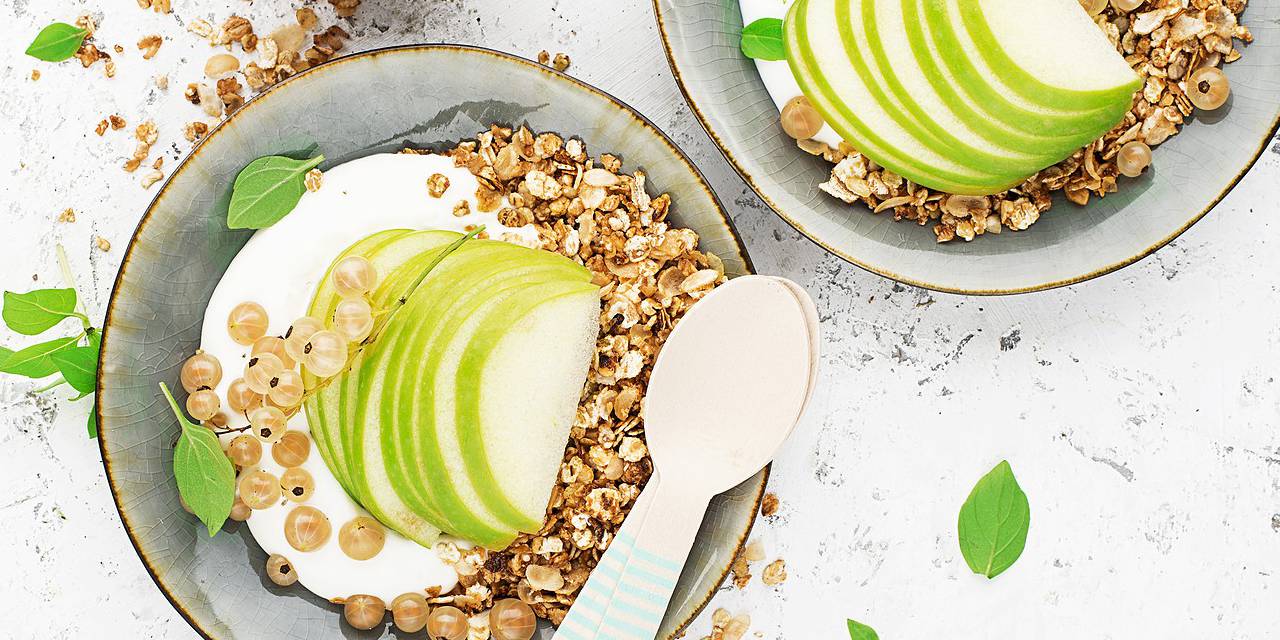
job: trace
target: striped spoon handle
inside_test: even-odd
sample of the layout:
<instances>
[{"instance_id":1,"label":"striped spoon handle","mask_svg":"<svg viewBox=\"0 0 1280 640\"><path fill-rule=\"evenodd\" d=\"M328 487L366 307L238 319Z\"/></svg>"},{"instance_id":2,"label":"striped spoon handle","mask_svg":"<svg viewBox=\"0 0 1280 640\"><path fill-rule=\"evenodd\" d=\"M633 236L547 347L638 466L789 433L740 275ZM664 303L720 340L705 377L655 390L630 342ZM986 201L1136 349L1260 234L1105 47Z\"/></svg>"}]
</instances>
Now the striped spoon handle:
<instances>
[{"instance_id":1,"label":"striped spoon handle","mask_svg":"<svg viewBox=\"0 0 1280 640\"><path fill-rule=\"evenodd\" d=\"M629 557L638 531L652 502L652 491L645 490L636 500L626 519L590 577L577 596L575 602L553 636L553 640L592 640L598 637L600 623L613 597L616 586ZM648 487L656 486L659 481L658 475L654 474L647 483Z\"/></svg>"},{"instance_id":2,"label":"striped spoon handle","mask_svg":"<svg viewBox=\"0 0 1280 640\"><path fill-rule=\"evenodd\" d=\"M634 539L627 540L632 551L620 575L611 601L600 623L597 640L653 640L659 629L709 504L711 496L698 490L693 482L668 482L645 488L645 494L652 494L651 503Z\"/></svg>"}]
</instances>

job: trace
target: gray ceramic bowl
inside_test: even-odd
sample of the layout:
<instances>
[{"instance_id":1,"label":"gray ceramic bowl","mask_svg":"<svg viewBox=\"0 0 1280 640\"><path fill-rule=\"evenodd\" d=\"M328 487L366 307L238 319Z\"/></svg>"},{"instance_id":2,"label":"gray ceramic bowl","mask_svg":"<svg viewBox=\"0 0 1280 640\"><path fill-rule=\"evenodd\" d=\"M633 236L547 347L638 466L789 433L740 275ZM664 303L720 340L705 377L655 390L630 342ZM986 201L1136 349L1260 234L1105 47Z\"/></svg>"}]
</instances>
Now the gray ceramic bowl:
<instances>
[{"instance_id":1,"label":"gray ceramic bowl","mask_svg":"<svg viewBox=\"0 0 1280 640\"><path fill-rule=\"evenodd\" d=\"M212 539L179 505L171 464L177 423L157 394L160 380L175 386L182 361L197 346L206 303L227 265L250 235L225 228L225 213L233 178L242 167L259 156L315 148L334 164L372 153L469 138L495 121L581 136L593 153L621 153L627 170L644 167L654 188L672 194L674 224L697 230L704 248L721 256L731 276L750 272L750 262L724 211L699 174L674 144L639 114L597 89L528 61L487 50L455 46L414 46L374 51L339 59L296 76L252 101L219 127L177 168L142 218L125 256L107 313L98 394L101 451L112 491L128 534L157 585L201 636L223 640L303 638L373 638L395 635L389 628L362 633L340 624L341 611L300 587L278 588L264 578L265 555L244 529L233 524ZM767 476L767 469L714 501L668 612L659 637L671 638L709 601L751 528Z\"/></svg>"},{"instance_id":2,"label":"gray ceramic bowl","mask_svg":"<svg viewBox=\"0 0 1280 640\"><path fill-rule=\"evenodd\" d=\"M1154 252L1203 217L1238 181L1263 152L1280 119L1280 0L1251 0L1242 20L1256 36L1238 61L1226 66L1234 97L1210 118L1200 118L1155 151L1154 169L1103 200L1095 199L1084 209L1061 201L1027 231L980 238L972 242L936 243L930 228L893 222L890 215L871 216L865 208L850 207L818 191L817 185L827 179L830 165L799 150L777 125L778 114L752 62L741 54L738 45L742 22L737 0L653 0L671 68L696 116L743 178L786 221L832 253L875 273L916 286L967 294L998 294L1031 291L1076 283L1126 266Z\"/></svg>"}]
</instances>

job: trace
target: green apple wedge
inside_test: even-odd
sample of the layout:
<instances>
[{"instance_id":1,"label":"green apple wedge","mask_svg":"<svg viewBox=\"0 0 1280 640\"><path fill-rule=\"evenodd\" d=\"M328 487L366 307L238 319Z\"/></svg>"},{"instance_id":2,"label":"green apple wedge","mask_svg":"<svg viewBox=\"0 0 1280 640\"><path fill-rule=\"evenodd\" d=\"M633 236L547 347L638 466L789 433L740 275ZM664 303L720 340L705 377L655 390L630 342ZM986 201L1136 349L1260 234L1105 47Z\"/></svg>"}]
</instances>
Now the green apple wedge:
<instances>
[{"instance_id":1,"label":"green apple wedge","mask_svg":"<svg viewBox=\"0 0 1280 640\"><path fill-rule=\"evenodd\" d=\"M458 499L457 478L444 464L445 455L437 444L421 454L414 446L417 438L434 442L435 424L430 418L418 419L413 405L430 401L438 393L429 379L422 379L443 346L444 340L433 341L429 338L449 332L451 317L491 298L495 282L508 288L549 269L557 271L556 277L567 277L563 264L583 269L562 257L506 244L474 240L436 267L428 281L424 281L367 355L358 392L360 407L353 423L355 458L363 461L361 477L367 490L375 494L394 493L447 531L487 545L509 533L494 525L494 516L469 508Z\"/></svg>"},{"instance_id":2,"label":"green apple wedge","mask_svg":"<svg viewBox=\"0 0 1280 640\"><path fill-rule=\"evenodd\" d=\"M521 532L537 532L543 525L550 496L564 454L563 447L574 419L599 329L597 288L589 282L550 283L522 291L505 304L502 313L491 313L468 341L459 358L453 424L471 481L488 507L503 514L513 510L519 515L512 525ZM557 330L578 337L563 344L551 344L540 337ZM531 364L540 370L561 371L570 375L530 375ZM512 437L512 425L521 425L520 437ZM548 443L540 447L529 447L530 442ZM464 384L469 379L479 384Z\"/></svg>"},{"instance_id":3,"label":"green apple wedge","mask_svg":"<svg viewBox=\"0 0 1280 640\"><path fill-rule=\"evenodd\" d=\"M408 229L392 229L379 232L361 239L340 253L332 262L321 279L307 312L309 316L321 319L332 316L334 308L340 299L333 286L332 273L335 266L343 259L352 255L365 255L373 253L390 241L410 233ZM336 404L332 408L323 389L316 397L310 398L304 405L313 440L317 449L342 486L350 493L349 482L346 477L345 465L338 461L339 452L335 451L327 430L326 412L336 411ZM304 367L302 373L305 388L314 388L320 380L308 373Z\"/></svg>"},{"instance_id":4,"label":"green apple wedge","mask_svg":"<svg viewBox=\"0 0 1280 640\"><path fill-rule=\"evenodd\" d=\"M883 166L919 184L950 193L983 195L1002 191L1019 183L1025 176L989 172L964 166L926 148L898 124L873 97L849 62L835 21L834 0L797 0L788 12L783 30L788 62L801 89L826 122L857 149Z\"/></svg>"},{"instance_id":5,"label":"green apple wedge","mask_svg":"<svg viewBox=\"0 0 1280 640\"><path fill-rule=\"evenodd\" d=\"M1058 0L1028 0L1017 14L1033 21L1019 30L1053 34L1033 46L1011 35L999 41L990 33L975 33L969 26L987 23L973 17L978 8L974 0L918 0L939 58L953 76L959 89L970 93L979 103L1000 114L1009 114L1011 105L1019 110L1051 114L1082 110L1092 114L1089 127L1103 132L1122 118L1141 82L1079 5L1065 6ZM1054 86L1027 76L1027 72L1004 52L1005 47L1020 46L1019 56L1034 60L1034 68L1063 67L1055 76L1075 74L1076 89L1071 89L1063 78L1054 78L1063 86ZM1046 117L1042 122L1045 131L1057 132L1058 119ZM1103 91L1096 89L1101 80L1109 81L1109 88ZM1097 59L1095 67L1086 65L1085 61ZM997 58L1005 60L993 66L990 61Z\"/></svg>"},{"instance_id":6,"label":"green apple wedge","mask_svg":"<svg viewBox=\"0 0 1280 640\"><path fill-rule=\"evenodd\" d=\"M358 481L359 473L353 464L344 429L350 425L353 411L343 391L360 375L359 361L363 356L358 353L350 370L341 374L307 402L308 418L317 447L347 492L382 522L421 544L430 545L441 531L429 521L400 504L372 499ZM413 281L447 245L461 237L458 233L443 231L417 231L397 230L373 235L382 242L369 243L368 239L360 241L339 256L338 261L349 255L361 255L372 262L380 275L378 287L370 294L371 305L376 309L384 309L405 292ZM317 291L310 313L317 318L329 319L340 298L333 288L331 278L326 277Z\"/></svg>"},{"instance_id":7,"label":"green apple wedge","mask_svg":"<svg viewBox=\"0 0 1280 640\"><path fill-rule=\"evenodd\" d=\"M833 0L834 20L846 58L862 83L885 111L895 118L898 124L925 147L946 158L964 161L964 165L983 169L993 173L1027 176L1061 159L1045 153L1042 145L1020 150L985 140L964 121L953 114L942 99L934 95L918 68L908 65L913 60L906 47L894 47L906 54L895 60L907 81L917 80L914 93L908 92L889 60L883 46L876 8L877 3L886 7L878 13L888 19L899 15L890 10L895 3L878 0ZM842 72L840 61L819 55L818 59L826 76L833 78ZM888 20L885 35L899 42L904 32L901 23ZM824 0L810 0L817 11ZM816 50L823 46L819 43L810 43Z\"/></svg>"},{"instance_id":8,"label":"green apple wedge","mask_svg":"<svg viewBox=\"0 0 1280 640\"><path fill-rule=\"evenodd\" d=\"M967 102L961 93L940 74L931 50L927 56L917 56L918 43L911 40L913 32L918 39L923 29L914 0L853 0L842 3L842 20L848 20L852 30L862 29L857 35L873 69L883 80L891 95L934 137L947 143L952 150L987 166L1011 166L1008 154L1017 150L1025 150L1016 156L1024 161L1015 170L1029 175L1057 162L1083 144L1079 130L1069 130L1069 136L1055 136L1018 131L986 114ZM1004 150L1002 155L990 160L992 148ZM846 48L852 44L846 36ZM1078 121L1080 114L1071 114Z\"/></svg>"},{"instance_id":9,"label":"green apple wedge","mask_svg":"<svg viewBox=\"0 0 1280 640\"><path fill-rule=\"evenodd\" d=\"M400 429L395 435L398 448L419 460L430 459L434 464L401 465L400 470L424 468L438 469L451 480L446 483L428 473L406 474L398 481L409 484L416 494L429 494L429 499L451 513L451 524L458 532L487 546L504 546L525 521L505 500L497 499L483 487L471 483L453 424L451 408L456 387L474 386L475 381L458 373L463 362L459 360L460 342L465 341L485 318L497 316L511 322L509 300L518 295L541 295L549 287L581 286L576 273L550 265L511 273L518 281L485 285L486 294L456 306L439 316L441 331L420 334L411 348L416 349L425 341L430 344L427 361L414 371L401 372L411 384L431 392L417 395L399 409L410 412L410 419L397 423L415 425L413 430ZM544 343L558 349L571 349L576 343L563 344L563 331L553 331L543 336ZM570 384L576 384L574 403L581 392L582 376L569 375ZM587 319L595 321L598 301ZM558 443L562 453L567 437ZM528 447L527 438L518 439Z\"/></svg>"},{"instance_id":10,"label":"green apple wedge","mask_svg":"<svg viewBox=\"0 0 1280 640\"><path fill-rule=\"evenodd\" d=\"M1009 90L1001 91L978 76L976 70L966 61L940 3L951 0L899 0L906 42L925 79L950 108L987 136L1014 145L1033 147L1077 148L1089 141L1080 141L1084 134L1077 129L1079 125L1112 118L1114 114L1108 109L1084 111L1063 110L1020 100Z\"/></svg>"}]
</instances>

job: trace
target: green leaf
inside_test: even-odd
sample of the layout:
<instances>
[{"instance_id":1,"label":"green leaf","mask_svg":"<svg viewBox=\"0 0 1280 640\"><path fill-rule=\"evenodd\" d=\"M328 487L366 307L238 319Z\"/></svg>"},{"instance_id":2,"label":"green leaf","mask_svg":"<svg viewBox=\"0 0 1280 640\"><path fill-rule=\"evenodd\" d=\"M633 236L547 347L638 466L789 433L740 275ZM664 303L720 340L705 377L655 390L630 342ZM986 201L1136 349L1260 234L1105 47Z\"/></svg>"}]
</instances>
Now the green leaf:
<instances>
[{"instance_id":1,"label":"green leaf","mask_svg":"<svg viewBox=\"0 0 1280 640\"><path fill-rule=\"evenodd\" d=\"M83 43L88 31L66 23L53 23L43 29L36 37L26 50L26 54L45 61L54 62L65 60L73 56Z\"/></svg>"},{"instance_id":2,"label":"green leaf","mask_svg":"<svg viewBox=\"0 0 1280 640\"><path fill-rule=\"evenodd\" d=\"M958 521L958 534L961 551L968 565L974 573L993 578L1009 568L1018 558L1024 549L1029 528L1030 513L1027 497L1017 482L1008 461L1003 461L978 481L960 510Z\"/></svg>"},{"instance_id":3,"label":"green leaf","mask_svg":"<svg viewBox=\"0 0 1280 640\"><path fill-rule=\"evenodd\" d=\"M879 640L878 634L870 627L859 622L849 619L847 622L849 635L852 640Z\"/></svg>"},{"instance_id":4,"label":"green leaf","mask_svg":"<svg viewBox=\"0 0 1280 640\"><path fill-rule=\"evenodd\" d=\"M6 325L15 332L25 335L37 335L51 328L67 317L79 316L75 309L77 300L75 289L41 289L22 294L5 291L2 315Z\"/></svg>"},{"instance_id":5,"label":"green leaf","mask_svg":"<svg viewBox=\"0 0 1280 640\"><path fill-rule=\"evenodd\" d=\"M749 58L774 61L786 59L786 50L784 42L783 21L776 18L761 18L743 28L741 43L741 50Z\"/></svg>"},{"instance_id":6,"label":"green leaf","mask_svg":"<svg viewBox=\"0 0 1280 640\"><path fill-rule=\"evenodd\" d=\"M307 160L298 160L282 156L268 156L257 159L250 163L237 175L228 209L228 226L233 229L261 229L271 226L292 211L305 191L304 179L307 172L319 165L324 159L323 154Z\"/></svg>"},{"instance_id":7,"label":"green leaf","mask_svg":"<svg viewBox=\"0 0 1280 640\"><path fill-rule=\"evenodd\" d=\"M210 430L192 422L182 413L167 386L162 382L160 386L183 430L175 447L173 460L174 472L180 495L194 514L205 524L210 536L215 535L222 527L230 513L235 498L235 471L223 450L217 436Z\"/></svg>"},{"instance_id":8,"label":"green leaf","mask_svg":"<svg viewBox=\"0 0 1280 640\"><path fill-rule=\"evenodd\" d=\"M96 417L96 406L91 406L87 422L88 437L91 439L95 439L98 437L98 433Z\"/></svg>"},{"instance_id":9,"label":"green leaf","mask_svg":"<svg viewBox=\"0 0 1280 640\"><path fill-rule=\"evenodd\" d=\"M9 354L0 364L0 373L8 373L33 378L43 378L58 372L58 367L51 358L52 354L75 347L80 338L80 334L37 344Z\"/></svg>"},{"instance_id":10,"label":"green leaf","mask_svg":"<svg viewBox=\"0 0 1280 640\"><path fill-rule=\"evenodd\" d=\"M14 353L14 351L10 349L0 346L0 364L3 364L8 357Z\"/></svg>"},{"instance_id":11,"label":"green leaf","mask_svg":"<svg viewBox=\"0 0 1280 640\"><path fill-rule=\"evenodd\" d=\"M98 355L98 349L92 346L79 346L51 354L51 359L71 387L83 394L92 393L96 387Z\"/></svg>"}]
</instances>

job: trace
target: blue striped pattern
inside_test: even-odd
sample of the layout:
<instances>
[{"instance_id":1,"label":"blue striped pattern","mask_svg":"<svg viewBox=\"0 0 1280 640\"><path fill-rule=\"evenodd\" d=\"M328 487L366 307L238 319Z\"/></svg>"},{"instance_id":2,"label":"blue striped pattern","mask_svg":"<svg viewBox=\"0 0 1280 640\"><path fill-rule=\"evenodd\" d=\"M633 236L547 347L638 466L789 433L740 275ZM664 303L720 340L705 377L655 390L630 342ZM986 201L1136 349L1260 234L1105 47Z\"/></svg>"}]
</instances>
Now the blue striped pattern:
<instances>
[{"instance_id":1,"label":"blue striped pattern","mask_svg":"<svg viewBox=\"0 0 1280 640\"><path fill-rule=\"evenodd\" d=\"M623 530L617 536L578 596L568 615L555 634L555 640L652 640L663 617L682 568L679 564L636 546L634 536Z\"/></svg>"}]
</instances>

